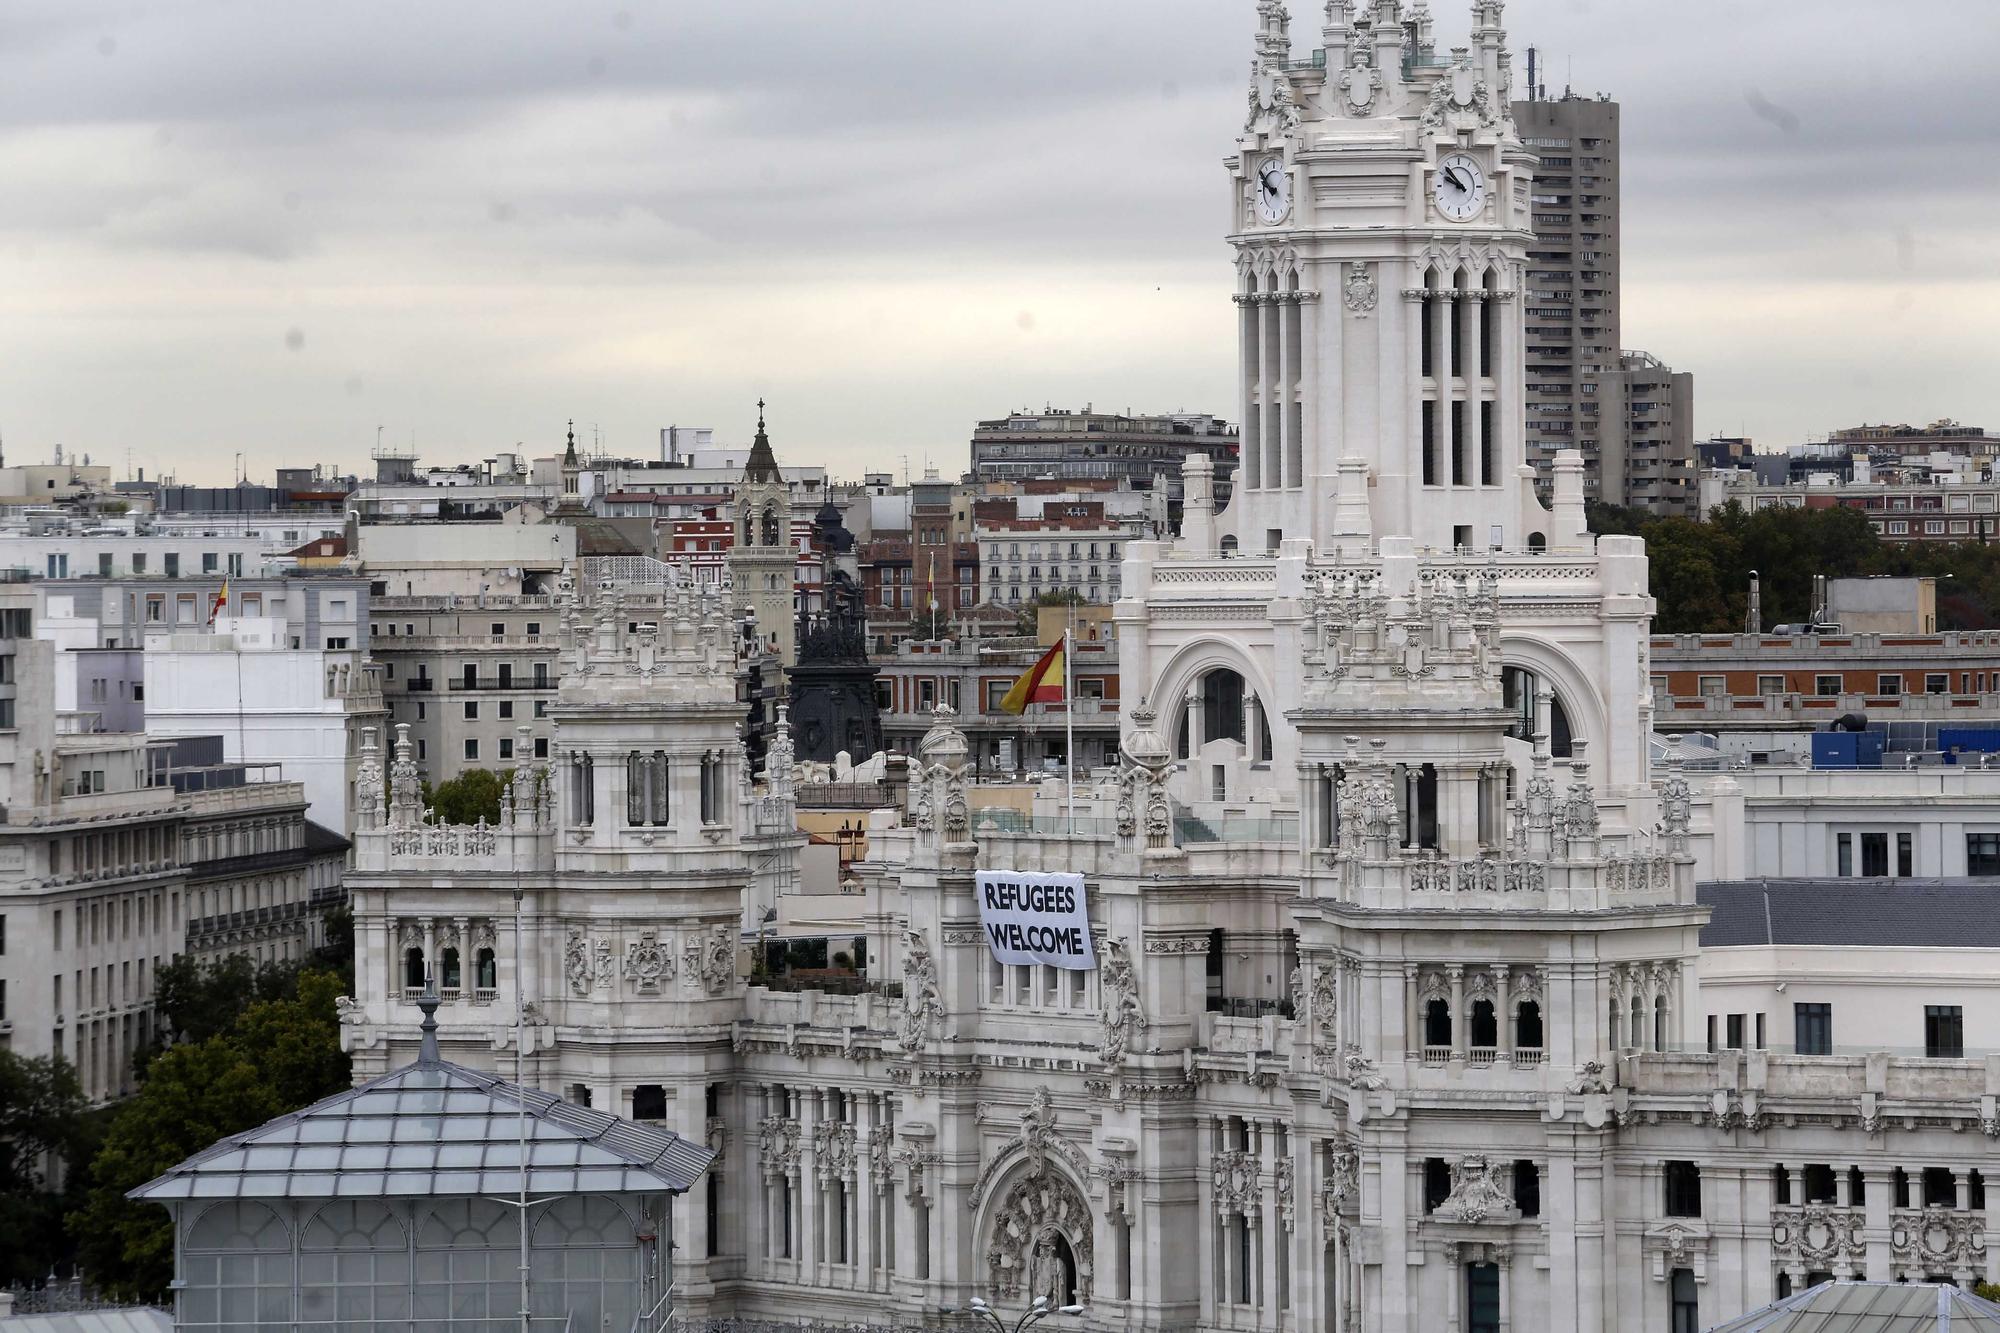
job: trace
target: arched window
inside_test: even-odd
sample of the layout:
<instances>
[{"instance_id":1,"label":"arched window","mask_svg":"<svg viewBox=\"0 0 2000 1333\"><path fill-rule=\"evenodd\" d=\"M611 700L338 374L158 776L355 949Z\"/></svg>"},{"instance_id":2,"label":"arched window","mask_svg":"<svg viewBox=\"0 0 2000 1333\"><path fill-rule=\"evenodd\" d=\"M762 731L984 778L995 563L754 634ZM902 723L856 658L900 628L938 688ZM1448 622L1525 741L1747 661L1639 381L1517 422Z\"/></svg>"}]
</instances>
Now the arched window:
<instances>
[{"instance_id":1,"label":"arched window","mask_svg":"<svg viewBox=\"0 0 2000 1333\"><path fill-rule=\"evenodd\" d=\"M1492 1001L1482 998L1473 1002L1470 1013L1468 1035L1470 1047L1486 1049L1494 1049L1498 1044L1496 1011Z\"/></svg>"},{"instance_id":2,"label":"arched window","mask_svg":"<svg viewBox=\"0 0 2000 1333\"><path fill-rule=\"evenodd\" d=\"M1656 1051L1664 1051L1668 1049L1667 1000L1663 994L1654 1000L1653 1033L1652 1049Z\"/></svg>"},{"instance_id":3,"label":"arched window","mask_svg":"<svg viewBox=\"0 0 2000 1333\"><path fill-rule=\"evenodd\" d=\"M462 981L461 975L460 952L456 947L447 947L442 954L442 988L447 991L456 991L461 987Z\"/></svg>"},{"instance_id":4,"label":"arched window","mask_svg":"<svg viewBox=\"0 0 2000 1333\"><path fill-rule=\"evenodd\" d=\"M1544 551L1547 547L1547 538L1545 534L1539 531L1529 533L1527 540L1527 546L1530 551Z\"/></svg>"},{"instance_id":5,"label":"arched window","mask_svg":"<svg viewBox=\"0 0 2000 1333\"><path fill-rule=\"evenodd\" d=\"M1239 548L1238 539L1233 535L1226 535L1221 538L1219 545L1220 551L1225 556L1235 554Z\"/></svg>"},{"instance_id":6,"label":"arched window","mask_svg":"<svg viewBox=\"0 0 2000 1333\"><path fill-rule=\"evenodd\" d=\"M1539 1001L1525 1000L1517 1007L1515 1044L1518 1049L1541 1049L1544 1043L1543 1022Z\"/></svg>"},{"instance_id":7,"label":"arched window","mask_svg":"<svg viewBox=\"0 0 2000 1333\"><path fill-rule=\"evenodd\" d=\"M1607 1040L1609 1049L1615 1051L1621 1048L1620 1039L1621 1033L1620 1016L1621 1010L1617 999L1614 995L1609 1003Z\"/></svg>"},{"instance_id":8,"label":"arched window","mask_svg":"<svg viewBox=\"0 0 2000 1333\"><path fill-rule=\"evenodd\" d=\"M475 965L475 986L482 990L497 990L497 964L494 949L487 947L477 950Z\"/></svg>"},{"instance_id":9,"label":"arched window","mask_svg":"<svg viewBox=\"0 0 2000 1333\"><path fill-rule=\"evenodd\" d=\"M413 946L405 949L405 988L421 990L426 984L424 953L421 947Z\"/></svg>"},{"instance_id":10,"label":"arched window","mask_svg":"<svg viewBox=\"0 0 2000 1333\"><path fill-rule=\"evenodd\" d=\"M1630 1002L1630 1021L1627 1036L1627 1046L1631 1049L1643 1049L1645 1042L1646 1028L1644 1016L1644 1002L1640 996L1634 995Z\"/></svg>"},{"instance_id":11,"label":"arched window","mask_svg":"<svg viewBox=\"0 0 2000 1333\"><path fill-rule=\"evenodd\" d=\"M1440 998L1434 998L1426 1002L1423 1015L1424 1041L1425 1046L1439 1047L1452 1045L1451 1017L1448 1002Z\"/></svg>"},{"instance_id":12,"label":"arched window","mask_svg":"<svg viewBox=\"0 0 2000 1333\"><path fill-rule=\"evenodd\" d=\"M764 510L762 522L762 545L766 547L776 547L781 545L779 534L779 523L777 509L774 504Z\"/></svg>"},{"instance_id":13,"label":"arched window","mask_svg":"<svg viewBox=\"0 0 2000 1333\"><path fill-rule=\"evenodd\" d=\"M1504 705L1514 714L1516 721L1509 727L1508 734L1518 740L1531 741L1535 730L1536 714L1536 696L1544 687L1551 691L1549 753L1555 758L1569 758L1572 754L1572 732L1570 720L1560 695L1535 672L1516 666L1504 666L1502 676Z\"/></svg>"}]
</instances>

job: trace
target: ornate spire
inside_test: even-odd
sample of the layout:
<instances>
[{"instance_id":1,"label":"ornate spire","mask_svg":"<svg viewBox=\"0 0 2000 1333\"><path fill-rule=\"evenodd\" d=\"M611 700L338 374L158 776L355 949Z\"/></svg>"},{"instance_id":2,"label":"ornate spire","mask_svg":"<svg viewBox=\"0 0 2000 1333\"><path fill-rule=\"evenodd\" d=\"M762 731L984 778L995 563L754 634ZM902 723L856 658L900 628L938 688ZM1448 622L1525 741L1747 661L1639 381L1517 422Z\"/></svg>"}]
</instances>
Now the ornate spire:
<instances>
[{"instance_id":1,"label":"ornate spire","mask_svg":"<svg viewBox=\"0 0 2000 1333\"><path fill-rule=\"evenodd\" d=\"M569 467L575 467L578 462L575 444L574 422L571 418L568 423L567 443L564 458L564 466Z\"/></svg>"},{"instance_id":2,"label":"ornate spire","mask_svg":"<svg viewBox=\"0 0 2000 1333\"><path fill-rule=\"evenodd\" d=\"M783 479L775 458L767 433L764 416L765 402L760 398L758 402L759 415L756 433L743 478L744 482L767 483L781 483Z\"/></svg>"},{"instance_id":3,"label":"ornate spire","mask_svg":"<svg viewBox=\"0 0 2000 1333\"><path fill-rule=\"evenodd\" d=\"M1289 30L1290 15L1282 0L1258 0L1258 24L1257 47L1259 62L1266 67L1281 66L1291 59L1291 46Z\"/></svg>"}]
</instances>

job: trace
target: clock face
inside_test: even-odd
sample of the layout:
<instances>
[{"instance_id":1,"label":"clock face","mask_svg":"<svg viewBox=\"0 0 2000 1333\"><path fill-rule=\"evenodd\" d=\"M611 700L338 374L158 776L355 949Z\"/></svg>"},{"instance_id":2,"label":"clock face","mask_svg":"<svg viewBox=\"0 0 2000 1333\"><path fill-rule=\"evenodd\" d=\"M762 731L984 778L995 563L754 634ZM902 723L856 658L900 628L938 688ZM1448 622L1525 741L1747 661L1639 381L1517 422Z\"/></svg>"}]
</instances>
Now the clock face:
<instances>
[{"instance_id":1,"label":"clock face","mask_svg":"<svg viewBox=\"0 0 2000 1333\"><path fill-rule=\"evenodd\" d=\"M1282 221L1289 213L1291 184L1283 159L1272 155L1261 160L1255 166L1255 178L1253 183L1257 198L1258 215L1265 224L1275 224Z\"/></svg>"},{"instance_id":2,"label":"clock face","mask_svg":"<svg viewBox=\"0 0 2000 1333\"><path fill-rule=\"evenodd\" d=\"M1478 217L1484 208L1487 197L1487 181L1482 169L1472 157L1462 153L1454 153L1441 158L1435 170L1433 188L1435 205L1441 215L1450 220L1464 222Z\"/></svg>"}]
</instances>

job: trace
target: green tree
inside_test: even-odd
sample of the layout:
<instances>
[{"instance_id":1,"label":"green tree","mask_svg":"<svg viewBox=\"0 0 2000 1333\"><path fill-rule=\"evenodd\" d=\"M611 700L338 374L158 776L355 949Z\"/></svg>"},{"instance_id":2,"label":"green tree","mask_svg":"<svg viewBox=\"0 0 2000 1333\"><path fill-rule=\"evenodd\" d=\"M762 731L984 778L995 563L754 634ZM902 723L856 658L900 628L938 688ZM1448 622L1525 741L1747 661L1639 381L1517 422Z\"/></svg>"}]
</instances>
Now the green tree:
<instances>
[{"instance_id":1,"label":"green tree","mask_svg":"<svg viewBox=\"0 0 2000 1333\"><path fill-rule=\"evenodd\" d=\"M130 1300L158 1300L172 1277L173 1247L170 1219L162 1206L125 1199L125 1192L152 1179L221 1138L254 1127L285 1110L259 1068L238 1043L225 1036L169 1048L152 1061L139 1092L121 1106L91 1167L91 1184L81 1209L69 1218L84 1267L97 1289Z\"/></svg>"},{"instance_id":2,"label":"green tree","mask_svg":"<svg viewBox=\"0 0 2000 1333\"><path fill-rule=\"evenodd\" d=\"M130 1299L157 1299L172 1276L172 1236L165 1209L125 1199L125 1194L217 1141L346 1088L352 1071L340 1049L335 999L344 985L335 973L309 969L296 975L290 995L252 1000L226 1032L169 1048L152 1060L138 1094L119 1106L91 1166L88 1192L68 1220L87 1272L97 1287Z\"/></svg>"},{"instance_id":3,"label":"green tree","mask_svg":"<svg viewBox=\"0 0 2000 1333\"><path fill-rule=\"evenodd\" d=\"M0 1247L0 1284L32 1280L70 1260L61 1225L65 1205L63 1197L48 1187L52 1174L72 1175L84 1159L87 1104L73 1068L60 1058L24 1058L0 1049L0 1236L11 1237L10 1243Z\"/></svg>"},{"instance_id":4,"label":"green tree","mask_svg":"<svg viewBox=\"0 0 2000 1333\"><path fill-rule=\"evenodd\" d=\"M1662 633L1687 633L1728 628L1732 607L1728 581L1735 558L1734 542L1690 520L1675 518L1650 523L1644 533L1650 565L1650 586L1657 603L1654 629Z\"/></svg>"},{"instance_id":5,"label":"green tree","mask_svg":"<svg viewBox=\"0 0 2000 1333\"><path fill-rule=\"evenodd\" d=\"M284 998L296 993L298 970L296 964L257 964L246 955L232 955L206 964L185 954L156 972L155 1009L161 1021L162 1033L181 1041L202 1041L229 1031L254 1002Z\"/></svg>"},{"instance_id":6,"label":"green tree","mask_svg":"<svg viewBox=\"0 0 2000 1333\"><path fill-rule=\"evenodd\" d=\"M482 819L490 825L497 825L500 819L501 797L512 773L499 773L485 769L471 769L433 787L426 782L421 795L437 822L447 824L474 824Z\"/></svg>"}]
</instances>

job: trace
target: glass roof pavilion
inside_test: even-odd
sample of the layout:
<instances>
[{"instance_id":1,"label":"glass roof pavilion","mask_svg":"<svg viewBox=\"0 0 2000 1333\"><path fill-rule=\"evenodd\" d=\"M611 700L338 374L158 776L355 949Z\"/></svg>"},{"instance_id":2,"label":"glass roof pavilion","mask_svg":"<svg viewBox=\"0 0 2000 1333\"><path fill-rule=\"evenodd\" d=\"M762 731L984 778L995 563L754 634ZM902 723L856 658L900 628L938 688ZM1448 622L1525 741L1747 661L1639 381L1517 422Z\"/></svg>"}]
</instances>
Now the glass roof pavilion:
<instances>
[{"instance_id":1,"label":"glass roof pavilion","mask_svg":"<svg viewBox=\"0 0 2000 1333\"><path fill-rule=\"evenodd\" d=\"M2000 1333L2000 1307L1949 1284L1838 1281L1821 1283L1710 1329L1710 1333Z\"/></svg>"},{"instance_id":2,"label":"glass roof pavilion","mask_svg":"<svg viewBox=\"0 0 2000 1333\"><path fill-rule=\"evenodd\" d=\"M129 1194L168 1206L175 1221L177 1328L247 1328L289 1325L304 1330L447 1327L456 1330L519 1329L523 1299L537 1324L651 1329L665 1326L671 1247L671 1202L708 1171L714 1152L663 1129L634 1123L437 1058L434 998L426 997L423 1047L416 1063L215 1144ZM525 1248L520 1227L524 1194L529 1229Z\"/></svg>"}]
</instances>

